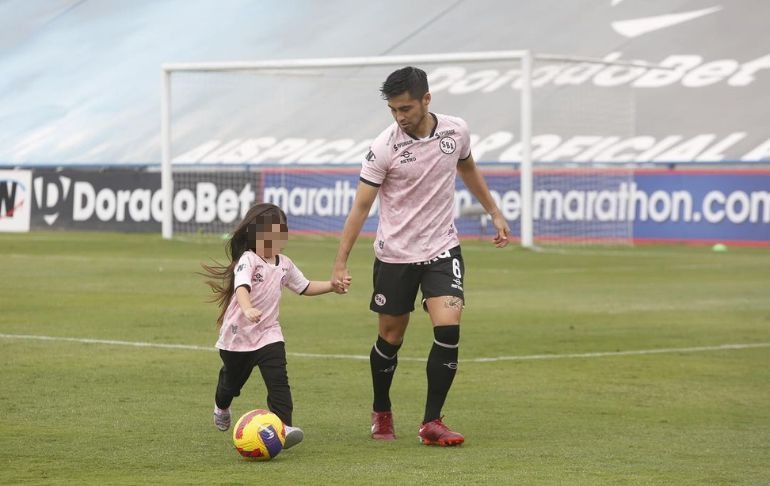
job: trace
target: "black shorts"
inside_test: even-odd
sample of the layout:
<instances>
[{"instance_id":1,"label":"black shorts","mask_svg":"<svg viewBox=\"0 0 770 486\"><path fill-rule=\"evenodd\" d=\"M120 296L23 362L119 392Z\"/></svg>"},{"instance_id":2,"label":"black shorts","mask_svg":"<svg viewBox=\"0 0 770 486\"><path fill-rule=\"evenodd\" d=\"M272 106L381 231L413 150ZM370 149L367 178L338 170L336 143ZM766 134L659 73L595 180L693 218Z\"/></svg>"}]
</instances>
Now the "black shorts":
<instances>
[{"instance_id":1,"label":"black shorts","mask_svg":"<svg viewBox=\"0 0 770 486\"><path fill-rule=\"evenodd\" d=\"M370 306L371 310L378 313L396 315L402 315L413 311L418 288L422 289L423 299L442 296L455 296L464 299L463 282L465 274L464 264L459 245L428 261L419 263L397 264L383 262L375 258L373 270L373 290Z\"/></svg>"}]
</instances>

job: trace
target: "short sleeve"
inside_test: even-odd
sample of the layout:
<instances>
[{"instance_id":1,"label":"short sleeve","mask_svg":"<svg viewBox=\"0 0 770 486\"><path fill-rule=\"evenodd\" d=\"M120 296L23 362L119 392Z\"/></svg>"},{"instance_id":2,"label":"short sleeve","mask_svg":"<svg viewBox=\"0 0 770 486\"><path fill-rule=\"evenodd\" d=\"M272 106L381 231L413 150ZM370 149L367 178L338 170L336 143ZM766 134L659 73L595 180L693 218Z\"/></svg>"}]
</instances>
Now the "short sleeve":
<instances>
[{"instance_id":1,"label":"short sleeve","mask_svg":"<svg viewBox=\"0 0 770 486\"><path fill-rule=\"evenodd\" d=\"M460 161L468 159L471 155L471 151L470 134L469 129L467 124L464 120L460 119L458 121L461 129L460 132L460 144L459 159Z\"/></svg>"},{"instance_id":2,"label":"short sleeve","mask_svg":"<svg viewBox=\"0 0 770 486\"><path fill-rule=\"evenodd\" d=\"M297 294L301 294L306 290L310 283L310 282L296 265L290 259L287 271L284 286Z\"/></svg>"},{"instance_id":3,"label":"short sleeve","mask_svg":"<svg viewBox=\"0 0 770 486\"><path fill-rule=\"evenodd\" d=\"M250 290L254 265L254 261L249 251L242 254L234 270L234 289L236 289L240 286L247 286Z\"/></svg>"},{"instance_id":4,"label":"short sleeve","mask_svg":"<svg viewBox=\"0 0 770 486\"><path fill-rule=\"evenodd\" d=\"M363 182L378 187L382 184L385 179L387 173L388 163L386 159L388 152L382 148L378 138L373 143L363 162L360 177Z\"/></svg>"}]
</instances>

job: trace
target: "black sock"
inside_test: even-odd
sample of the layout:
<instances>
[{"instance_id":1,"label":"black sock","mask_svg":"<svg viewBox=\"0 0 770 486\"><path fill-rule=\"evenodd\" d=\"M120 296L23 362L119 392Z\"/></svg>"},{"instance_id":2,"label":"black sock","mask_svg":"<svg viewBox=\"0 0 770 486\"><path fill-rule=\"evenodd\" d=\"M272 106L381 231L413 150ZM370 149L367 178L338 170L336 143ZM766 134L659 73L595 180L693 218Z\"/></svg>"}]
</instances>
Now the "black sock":
<instances>
[{"instance_id":1,"label":"black sock","mask_svg":"<svg viewBox=\"0 0 770 486\"><path fill-rule=\"evenodd\" d=\"M373 410L377 412L391 411L391 406L389 392L392 381L398 362L397 353L401 345L394 345L387 342L379 336L370 353L370 362L374 395Z\"/></svg>"},{"instance_id":2,"label":"black sock","mask_svg":"<svg viewBox=\"0 0 770 486\"><path fill-rule=\"evenodd\" d=\"M443 406L457 370L459 334L459 325L434 326L434 342L429 355L426 370L428 382L428 389L424 419L424 423L440 418Z\"/></svg>"}]
</instances>

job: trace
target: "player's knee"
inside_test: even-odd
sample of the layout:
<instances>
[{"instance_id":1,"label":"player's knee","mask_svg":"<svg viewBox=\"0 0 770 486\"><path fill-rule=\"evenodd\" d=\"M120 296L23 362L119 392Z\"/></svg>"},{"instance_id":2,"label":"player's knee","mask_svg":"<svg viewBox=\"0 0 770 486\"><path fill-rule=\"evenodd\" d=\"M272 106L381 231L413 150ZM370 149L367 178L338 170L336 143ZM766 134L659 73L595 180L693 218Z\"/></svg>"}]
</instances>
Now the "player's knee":
<instances>
[{"instance_id":1,"label":"player's knee","mask_svg":"<svg viewBox=\"0 0 770 486\"><path fill-rule=\"evenodd\" d=\"M387 360L391 360L395 358L401 346L401 342L397 343L392 343L387 340L381 336L378 336L377 340L374 346L375 352Z\"/></svg>"},{"instance_id":2,"label":"player's knee","mask_svg":"<svg viewBox=\"0 0 770 486\"><path fill-rule=\"evenodd\" d=\"M438 325L433 327L434 334L434 338L437 344L448 346L454 346L458 345L460 333L458 324L452 324L450 325Z\"/></svg>"},{"instance_id":3,"label":"player's knee","mask_svg":"<svg viewBox=\"0 0 770 486\"><path fill-rule=\"evenodd\" d=\"M379 334L379 338L386 343L391 346L400 347L403 342L404 335L403 331L395 330L385 330L381 329Z\"/></svg>"},{"instance_id":4,"label":"player's knee","mask_svg":"<svg viewBox=\"0 0 770 486\"><path fill-rule=\"evenodd\" d=\"M408 322L408 314L405 316L398 316L382 315L381 313L379 323L379 335L386 341L392 345L401 345L403 341L404 336Z\"/></svg>"}]
</instances>

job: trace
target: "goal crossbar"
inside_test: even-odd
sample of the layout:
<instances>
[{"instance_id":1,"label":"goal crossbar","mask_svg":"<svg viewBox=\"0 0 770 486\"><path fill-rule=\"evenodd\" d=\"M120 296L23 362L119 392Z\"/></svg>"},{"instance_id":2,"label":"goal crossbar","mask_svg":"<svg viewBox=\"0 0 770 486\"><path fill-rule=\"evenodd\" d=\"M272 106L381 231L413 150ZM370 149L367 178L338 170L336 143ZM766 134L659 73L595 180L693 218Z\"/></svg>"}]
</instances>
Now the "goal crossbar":
<instances>
[{"instance_id":1,"label":"goal crossbar","mask_svg":"<svg viewBox=\"0 0 770 486\"><path fill-rule=\"evenodd\" d=\"M166 63L162 65L162 69L169 72L192 71L228 71L278 69L305 68L338 68L362 66L380 66L410 64L432 64L448 62L479 62L520 59L528 53L522 50L512 50L510 51L496 51L434 54L349 57L292 59L265 60L259 61L212 62L198 63Z\"/></svg>"}]
</instances>

